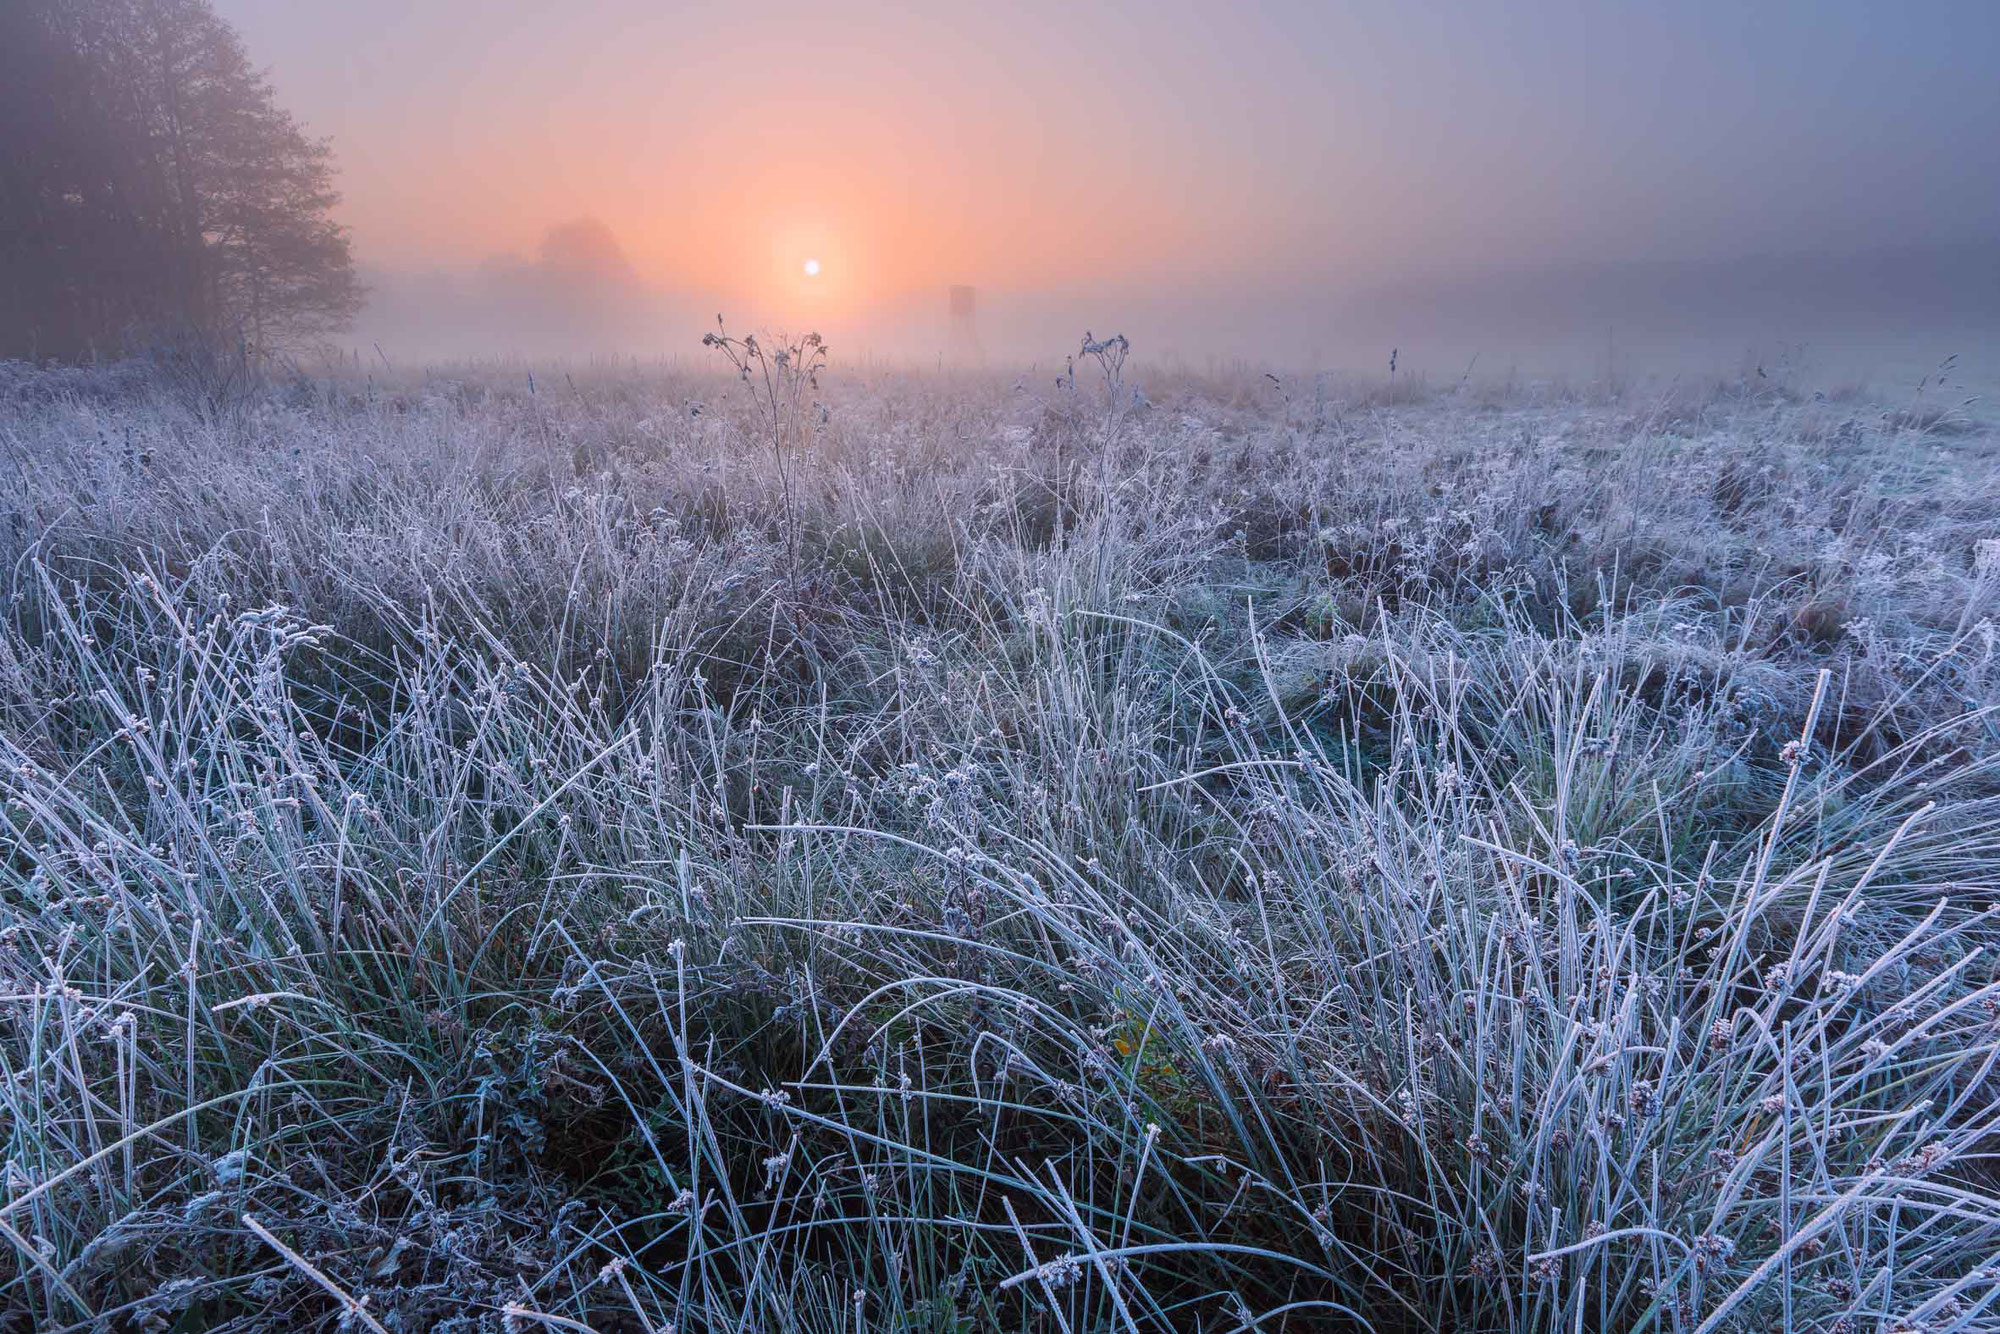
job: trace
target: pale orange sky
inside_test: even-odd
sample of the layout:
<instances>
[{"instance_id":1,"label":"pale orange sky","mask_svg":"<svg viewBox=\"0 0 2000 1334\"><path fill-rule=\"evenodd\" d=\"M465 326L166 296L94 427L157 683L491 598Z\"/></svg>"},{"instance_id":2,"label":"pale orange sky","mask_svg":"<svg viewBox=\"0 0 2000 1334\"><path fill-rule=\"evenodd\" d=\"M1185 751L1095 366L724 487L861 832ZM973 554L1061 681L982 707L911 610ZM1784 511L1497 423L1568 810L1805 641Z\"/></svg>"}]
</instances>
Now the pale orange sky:
<instances>
[{"instance_id":1,"label":"pale orange sky","mask_svg":"<svg viewBox=\"0 0 2000 1334\"><path fill-rule=\"evenodd\" d=\"M495 253L530 253L548 225L587 214L606 222L647 281L685 292L744 294L756 304L836 315L955 281L1014 291L1285 292L1413 277L1502 274L1535 264L1797 253L2000 237L2000 138L1977 129L2000 121L1991 54L2000 48L2000 6L1985 0L1764 0L1452 0L1436 3L1018 3L678 5L657 0L217 0L292 111L335 145L359 261L374 270L473 265Z\"/></svg>"},{"instance_id":2,"label":"pale orange sky","mask_svg":"<svg viewBox=\"0 0 2000 1334\"><path fill-rule=\"evenodd\" d=\"M604 218L648 277L691 286L792 283L807 251L822 258L824 294L886 293L953 280L1028 286L1147 271L1231 274L1288 242L1303 198L1365 171L1378 149L1363 132L1332 136L1296 117L1338 115L1338 100L1298 68L1289 74L1310 107L1268 98L1241 104L1215 87L1214 55L1242 22L1194 9L1162 39L1138 44L1129 23L1101 13L840 8L670 11L652 4L360 3L297 8L225 3L291 106L339 149L350 221L364 262L390 266L453 261L498 250L529 250L543 226L582 213ZM1393 204L1322 231L1321 245L1364 248Z\"/></svg>"}]
</instances>

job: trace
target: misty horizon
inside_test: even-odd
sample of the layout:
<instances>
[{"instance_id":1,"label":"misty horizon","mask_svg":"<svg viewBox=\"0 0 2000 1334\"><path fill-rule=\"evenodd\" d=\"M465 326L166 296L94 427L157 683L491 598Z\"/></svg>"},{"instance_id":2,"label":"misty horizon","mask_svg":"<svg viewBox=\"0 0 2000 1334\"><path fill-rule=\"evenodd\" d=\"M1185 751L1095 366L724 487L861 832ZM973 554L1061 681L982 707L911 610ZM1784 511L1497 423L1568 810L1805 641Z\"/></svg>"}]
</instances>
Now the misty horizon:
<instances>
[{"instance_id":1,"label":"misty horizon","mask_svg":"<svg viewBox=\"0 0 2000 1334\"><path fill-rule=\"evenodd\" d=\"M1840 348L1846 371L1886 352L1912 358L1982 351L2000 328L2000 240L1850 253L1758 254L1710 260L1545 265L1503 273L1368 283L1365 278L1308 291L1184 289L1155 292L1130 284L1065 294L979 286L981 354L1001 364L1059 361L1086 325L1128 329L1148 360L1234 359L1317 370L1371 366L1397 344L1413 367L1456 370L1467 349L1545 373L1606 369L1576 360L1615 358L1621 336L1631 359L1651 350L1649 370L1717 370L1739 355L1782 347ZM720 313L740 327L788 328L783 311L764 311L715 289L679 288L640 277L619 251L599 268L553 265L544 253L507 252L452 267L360 271L369 294L349 344L394 346L406 357L685 355ZM865 355L925 362L949 346L946 287L892 293L819 324ZM591 227L615 241L597 220L583 217L551 229L551 235Z\"/></svg>"},{"instance_id":2,"label":"misty horizon","mask_svg":"<svg viewBox=\"0 0 2000 1334\"><path fill-rule=\"evenodd\" d=\"M1284 3L1225 13L1200 6L979 9L679 11L607 0L548 15L530 4L438 2L410 12L381 0L307 9L225 0L220 5L308 129L333 141L357 261L376 293L355 331L420 355L666 350L682 335L655 322L720 309L743 327L820 327L884 354L924 356L938 346L949 284L979 288L982 344L1006 359L1054 355L1088 323L1122 326L1153 354L1346 360L1386 338L1489 345L1597 340L1621 325L1636 342L1707 319L1722 357L1741 339L1839 342L1948 323L1973 342L2000 325L2000 145L1976 127L2000 121L1986 54L2000 46L2000 10L1943 0L1895 13L1869 4L1683 5L1659 12L1583 4L1453 4L1418 13ZM544 232L583 218L617 241L625 296L581 301L534 276ZM547 308L491 291L496 267L541 284Z\"/></svg>"}]
</instances>

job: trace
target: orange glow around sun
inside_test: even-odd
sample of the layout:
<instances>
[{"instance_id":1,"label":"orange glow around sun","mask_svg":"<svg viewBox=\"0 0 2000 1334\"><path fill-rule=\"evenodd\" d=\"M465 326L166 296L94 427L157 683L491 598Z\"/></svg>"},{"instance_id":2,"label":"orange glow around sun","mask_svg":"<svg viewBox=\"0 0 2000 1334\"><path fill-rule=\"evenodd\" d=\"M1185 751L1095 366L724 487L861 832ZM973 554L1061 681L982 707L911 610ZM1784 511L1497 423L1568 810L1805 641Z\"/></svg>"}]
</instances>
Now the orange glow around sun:
<instances>
[{"instance_id":1,"label":"orange glow around sun","mask_svg":"<svg viewBox=\"0 0 2000 1334\"><path fill-rule=\"evenodd\" d=\"M1091 84L1104 74L1088 40L1050 48L1033 27L995 16L966 31L900 7L865 18L805 9L779 24L741 22L719 9L699 19L634 0L609 0L620 16L615 30L547 21L525 0L486 0L520 18L459 52L452 80L415 81L395 98L358 99L345 119L314 112L342 144L343 213L360 253L385 270L449 268L533 253L547 227L586 215L609 229L641 282L747 327L836 329L884 308L939 311L947 287L964 283L988 292L1062 292L1146 283L1162 272L1181 282L1256 265L1287 237L1255 190L1256 159L1215 152L1219 130L1207 109L1135 73L1094 103L1085 129L1060 90ZM1319 152L1310 171L1269 169L1290 192L1308 192L1333 169Z\"/></svg>"}]
</instances>

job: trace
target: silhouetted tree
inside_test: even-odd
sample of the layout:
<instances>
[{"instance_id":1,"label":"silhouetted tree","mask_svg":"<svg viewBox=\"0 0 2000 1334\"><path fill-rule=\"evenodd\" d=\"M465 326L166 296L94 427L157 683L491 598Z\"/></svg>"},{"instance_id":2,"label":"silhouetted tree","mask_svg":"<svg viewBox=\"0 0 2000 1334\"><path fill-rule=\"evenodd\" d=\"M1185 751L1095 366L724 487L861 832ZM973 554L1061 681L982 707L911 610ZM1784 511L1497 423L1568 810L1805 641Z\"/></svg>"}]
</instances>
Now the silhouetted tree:
<instances>
[{"instance_id":1,"label":"silhouetted tree","mask_svg":"<svg viewBox=\"0 0 2000 1334\"><path fill-rule=\"evenodd\" d=\"M202 0L0 0L0 354L74 360L109 351L134 336L191 334L208 341L239 341L256 355L339 328L360 302L346 233L328 215L335 202L330 148L304 134L249 63L237 34Z\"/></svg>"},{"instance_id":2,"label":"silhouetted tree","mask_svg":"<svg viewBox=\"0 0 2000 1334\"><path fill-rule=\"evenodd\" d=\"M595 218L583 217L550 227L541 238L538 256L540 271L557 279L615 287L632 285L639 280L616 236L605 223Z\"/></svg>"}]
</instances>

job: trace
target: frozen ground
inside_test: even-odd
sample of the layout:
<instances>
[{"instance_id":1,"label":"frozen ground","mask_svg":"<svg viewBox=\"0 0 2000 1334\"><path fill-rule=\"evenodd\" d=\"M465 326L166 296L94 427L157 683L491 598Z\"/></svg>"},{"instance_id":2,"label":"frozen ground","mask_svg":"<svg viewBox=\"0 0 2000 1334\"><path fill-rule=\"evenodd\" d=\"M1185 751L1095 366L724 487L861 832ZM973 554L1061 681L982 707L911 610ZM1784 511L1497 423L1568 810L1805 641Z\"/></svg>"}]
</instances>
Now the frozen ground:
<instances>
[{"instance_id":1,"label":"frozen ground","mask_svg":"<svg viewBox=\"0 0 2000 1334\"><path fill-rule=\"evenodd\" d=\"M726 377L477 370L285 383L252 393L158 371L0 372L0 1080L0 1304L19 1329L1173 1330L1996 1329L2000 812L2000 477L1988 429L1941 395L1870 396L1756 375L1662 392L1269 380L848 374L803 381L788 362L769 397Z\"/></svg>"}]
</instances>

